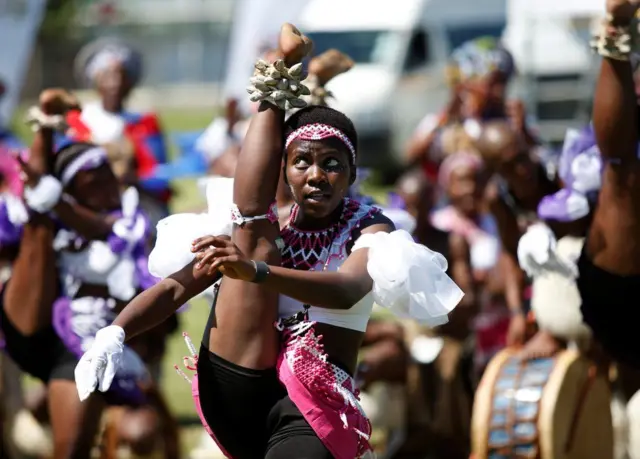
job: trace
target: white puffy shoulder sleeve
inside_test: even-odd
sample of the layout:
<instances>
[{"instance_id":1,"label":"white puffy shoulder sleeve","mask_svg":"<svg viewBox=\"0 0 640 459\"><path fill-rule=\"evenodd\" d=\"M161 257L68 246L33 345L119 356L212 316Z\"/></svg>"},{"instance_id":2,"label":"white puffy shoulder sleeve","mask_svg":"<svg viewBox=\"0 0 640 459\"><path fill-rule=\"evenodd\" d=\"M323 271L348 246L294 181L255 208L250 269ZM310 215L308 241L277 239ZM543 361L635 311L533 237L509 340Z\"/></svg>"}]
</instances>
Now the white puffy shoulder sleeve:
<instances>
[{"instance_id":1,"label":"white puffy shoulder sleeve","mask_svg":"<svg viewBox=\"0 0 640 459\"><path fill-rule=\"evenodd\" d=\"M372 234L365 234L358 238L352 250L369 248L367 270L373 281L372 294L377 305L387 308L400 318L411 318L430 326L437 326L448 322L448 315L462 299L464 293L446 273L448 266L446 258L442 255L414 242L410 234L403 230L398 230L391 233L380 232Z\"/></svg>"},{"instance_id":2,"label":"white puffy shoulder sleeve","mask_svg":"<svg viewBox=\"0 0 640 459\"><path fill-rule=\"evenodd\" d=\"M225 178L210 179L207 185L207 196L208 212L199 214L187 213L175 214L161 220L157 225L157 236L155 245L149 256L148 266L151 274L160 278L165 278L178 271L191 262L194 258L195 254L191 252L191 246L194 239L209 235L231 235L232 226L230 209L232 204L233 180Z\"/></svg>"}]
</instances>

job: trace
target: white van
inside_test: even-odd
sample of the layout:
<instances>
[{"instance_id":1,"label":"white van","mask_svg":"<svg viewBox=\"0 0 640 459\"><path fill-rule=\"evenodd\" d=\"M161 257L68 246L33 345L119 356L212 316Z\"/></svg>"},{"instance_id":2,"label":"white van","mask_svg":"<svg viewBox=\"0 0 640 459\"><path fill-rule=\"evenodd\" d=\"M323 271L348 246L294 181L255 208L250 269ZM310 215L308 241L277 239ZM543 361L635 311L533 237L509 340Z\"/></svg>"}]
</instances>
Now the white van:
<instances>
[{"instance_id":1,"label":"white van","mask_svg":"<svg viewBox=\"0 0 640 459\"><path fill-rule=\"evenodd\" d=\"M567 128L580 128L589 121L597 64L599 60L590 50L589 41L593 21L604 16L604 2L600 0L507 0L507 26L502 40L514 56L519 71L512 88L516 94L528 102L528 113L536 118L541 137L556 146L562 143Z\"/></svg>"},{"instance_id":2,"label":"white van","mask_svg":"<svg viewBox=\"0 0 640 459\"><path fill-rule=\"evenodd\" d=\"M449 97L444 78L444 69L450 52L465 41L481 36L500 37L505 26L507 0L310 0L295 23L314 41L314 53L320 53L334 47L348 54L357 63L352 70L330 82L328 88L336 96L331 105L352 117L360 135L361 165L371 167L383 167L387 170L400 159L407 141L419 122L426 114L440 110Z\"/></svg>"}]
</instances>

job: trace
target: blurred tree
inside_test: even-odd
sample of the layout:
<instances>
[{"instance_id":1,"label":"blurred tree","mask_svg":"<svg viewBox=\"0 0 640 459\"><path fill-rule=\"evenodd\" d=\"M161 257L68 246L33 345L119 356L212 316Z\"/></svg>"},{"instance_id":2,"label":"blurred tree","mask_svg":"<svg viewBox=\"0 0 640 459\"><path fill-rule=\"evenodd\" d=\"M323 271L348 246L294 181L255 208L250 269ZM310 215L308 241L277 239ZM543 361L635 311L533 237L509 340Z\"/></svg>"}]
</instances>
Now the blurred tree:
<instances>
[{"instance_id":1,"label":"blurred tree","mask_svg":"<svg viewBox=\"0 0 640 459\"><path fill-rule=\"evenodd\" d=\"M40 32L40 38L57 38L71 35L73 31L73 27L76 17L76 15L80 1L78 0L48 0L46 6L46 11Z\"/></svg>"}]
</instances>

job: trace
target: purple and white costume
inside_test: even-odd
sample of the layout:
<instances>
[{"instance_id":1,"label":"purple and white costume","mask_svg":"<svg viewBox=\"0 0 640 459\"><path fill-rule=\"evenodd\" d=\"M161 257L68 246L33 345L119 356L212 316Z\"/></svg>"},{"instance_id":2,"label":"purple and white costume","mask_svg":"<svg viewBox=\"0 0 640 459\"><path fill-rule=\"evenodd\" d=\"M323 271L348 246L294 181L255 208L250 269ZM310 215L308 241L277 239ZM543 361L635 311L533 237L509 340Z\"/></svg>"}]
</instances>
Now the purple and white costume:
<instances>
[{"instance_id":1,"label":"purple and white costume","mask_svg":"<svg viewBox=\"0 0 640 459\"><path fill-rule=\"evenodd\" d=\"M122 195L123 209L116 213L119 217L106 241L86 241L72 230L60 228L54 241L54 247L58 254L58 265L62 294L53 305L53 322L54 328L68 349L79 358L89 349L98 330L111 324L117 315L115 308L117 301L129 301L140 291L153 286L158 280L149 273L147 265L147 243L149 236L149 224L145 215L138 210L138 195L135 189L131 188ZM119 368L109 393L115 395L118 401L129 403L139 402L141 395L136 383L147 378L145 365L133 350L125 346L122 363ZM108 288L109 298L89 296L78 297L77 294L82 284L103 285Z\"/></svg>"},{"instance_id":2,"label":"purple and white costume","mask_svg":"<svg viewBox=\"0 0 640 459\"><path fill-rule=\"evenodd\" d=\"M53 245L56 252L61 296L53 303L53 327L66 347L79 358L91 345L97 331L111 324L116 316L115 308L117 301L129 301L141 290L151 287L159 280L150 274L147 267L147 242L150 234L148 219L138 208L139 198L137 190L130 188L122 195L122 209L114 213L118 217L105 241L96 240L88 241L72 230L63 226L51 210L51 215L58 227ZM0 205L0 226L9 237L18 234L22 224L29 220L29 208L42 213L53 208L58 199L73 199L67 195L61 196L61 189L70 182L79 171L94 169L106 163L107 157L104 149L97 147L85 151L67 165L59 181L49 176L43 177L34 189L25 188L25 204L16 198L6 197ZM146 367L137 354L125 346L123 360L112 386L107 395L111 403L137 403L142 401L142 395L137 383L148 379ZM107 286L108 297L78 296L81 286L86 285ZM5 229L5 223L12 223L14 234ZM2 218L5 213L7 222Z\"/></svg>"}]
</instances>

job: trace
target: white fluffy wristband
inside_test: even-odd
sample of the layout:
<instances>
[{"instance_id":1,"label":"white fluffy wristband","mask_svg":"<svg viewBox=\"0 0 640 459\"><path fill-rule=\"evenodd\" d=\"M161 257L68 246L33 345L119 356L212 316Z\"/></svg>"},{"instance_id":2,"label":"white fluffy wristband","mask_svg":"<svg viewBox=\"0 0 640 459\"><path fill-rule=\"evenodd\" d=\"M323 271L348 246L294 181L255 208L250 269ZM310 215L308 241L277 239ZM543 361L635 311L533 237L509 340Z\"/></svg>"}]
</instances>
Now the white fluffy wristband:
<instances>
[{"instance_id":1,"label":"white fluffy wristband","mask_svg":"<svg viewBox=\"0 0 640 459\"><path fill-rule=\"evenodd\" d=\"M51 211L59 201L62 194L62 184L55 178L46 174L46 176L41 177L38 183L34 188L26 187L24 193L25 201L32 210L39 213L45 213Z\"/></svg>"}]
</instances>

